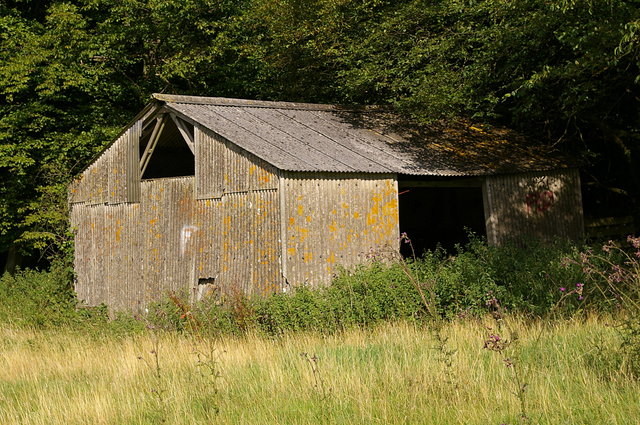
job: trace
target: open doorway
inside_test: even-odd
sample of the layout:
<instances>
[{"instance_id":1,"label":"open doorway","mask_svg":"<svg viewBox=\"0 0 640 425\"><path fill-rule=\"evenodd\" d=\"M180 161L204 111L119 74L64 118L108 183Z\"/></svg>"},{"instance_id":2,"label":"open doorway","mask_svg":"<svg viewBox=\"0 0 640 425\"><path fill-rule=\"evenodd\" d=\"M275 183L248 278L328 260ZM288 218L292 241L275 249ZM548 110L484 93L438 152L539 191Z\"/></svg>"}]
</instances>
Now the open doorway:
<instances>
[{"instance_id":1,"label":"open doorway","mask_svg":"<svg viewBox=\"0 0 640 425\"><path fill-rule=\"evenodd\" d=\"M449 251L453 250L456 244L463 244L467 242L469 230L479 236L486 236L486 230L481 180L473 179L451 180L399 180L399 209L400 229L401 233L406 233L411 242L416 255L421 255L426 250L432 250L439 246ZM412 256L411 247L407 244L402 243L400 252L405 256Z\"/></svg>"}]
</instances>

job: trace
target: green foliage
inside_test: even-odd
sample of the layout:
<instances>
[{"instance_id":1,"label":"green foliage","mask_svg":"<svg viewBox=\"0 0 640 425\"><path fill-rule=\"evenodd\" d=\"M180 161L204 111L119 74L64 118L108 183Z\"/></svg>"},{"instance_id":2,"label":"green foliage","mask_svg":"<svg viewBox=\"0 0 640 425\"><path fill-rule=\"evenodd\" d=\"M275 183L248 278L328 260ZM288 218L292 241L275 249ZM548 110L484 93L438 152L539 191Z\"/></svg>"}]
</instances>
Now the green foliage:
<instances>
[{"instance_id":1,"label":"green foliage","mask_svg":"<svg viewBox=\"0 0 640 425\"><path fill-rule=\"evenodd\" d=\"M578 263L581 252L567 244L537 244L490 247L480 240L474 239L467 246L458 248L456 255L450 256L443 251L427 252L423 258L400 262L377 261L340 273L329 286L317 288L301 287L266 297L247 297L237 294L219 299L213 298L191 305L186 296L171 294L166 301L151 306L145 319L155 328L202 332L239 334L251 329L271 335L300 331L317 331L329 333L353 327L370 327L380 322L398 320L425 321L432 320L420 292L426 294L433 287L437 313L446 318L471 315L479 316L488 312L490 301L495 298L509 311L539 316L575 313L587 305L595 309L608 310L610 306L606 298L600 297L593 287L578 291L570 291L577 283L584 282L586 275Z\"/></svg>"},{"instance_id":2,"label":"green foliage","mask_svg":"<svg viewBox=\"0 0 640 425\"><path fill-rule=\"evenodd\" d=\"M318 330L331 332L354 326L370 326L383 321L403 319L414 319L424 315L424 307L421 303L419 294L398 266L385 266L379 263L375 263L368 266L361 267L352 272L344 272L327 287L314 289L303 287L297 288L290 294L285 293L277 294L257 302L256 316L260 329L270 334L277 334L288 331L307 330Z\"/></svg>"},{"instance_id":3,"label":"green foliage","mask_svg":"<svg viewBox=\"0 0 640 425\"><path fill-rule=\"evenodd\" d=\"M0 278L0 297L3 301L0 307L0 321L7 323L12 323L19 326L32 326L37 327L56 326L70 324L77 319L76 308L76 301L69 275L63 269L56 269L50 272L27 270L21 271L13 275L6 274Z\"/></svg>"}]
</instances>

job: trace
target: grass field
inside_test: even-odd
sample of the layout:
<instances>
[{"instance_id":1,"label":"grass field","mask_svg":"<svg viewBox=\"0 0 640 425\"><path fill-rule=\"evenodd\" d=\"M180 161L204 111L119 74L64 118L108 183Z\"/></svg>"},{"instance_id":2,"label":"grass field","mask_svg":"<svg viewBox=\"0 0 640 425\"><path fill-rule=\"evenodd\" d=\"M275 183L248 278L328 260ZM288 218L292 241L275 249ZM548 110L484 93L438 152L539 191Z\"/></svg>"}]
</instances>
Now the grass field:
<instances>
[{"instance_id":1,"label":"grass field","mask_svg":"<svg viewBox=\"0 0 640 425\"><path fill-rule=\"evenodd\" d=\"M513 371L517 371L526 385L524 410L533 424L637 424L640 417L640 384L624 373L624 367L605 353L618 343L616 330L607 324L608 319L594 318L549 323L512 320L510 326L520 338L502 351L515 365L507 366L501 354L482 347L489 334L495 334L491 320L461 320L445 325L441 332L447 339L446 348L456 352L447 356L439 349L429 329L408 323L387 324L371 330L354 330L330 336L297 333L274 340L254 335L207 340L173 333L149 333L123 337L101 336L88 332L22 330L5 327L0 332L0 424L199 424L206 423L245 424L513 424L523 422Z\"/></svg>"}]
</instances>

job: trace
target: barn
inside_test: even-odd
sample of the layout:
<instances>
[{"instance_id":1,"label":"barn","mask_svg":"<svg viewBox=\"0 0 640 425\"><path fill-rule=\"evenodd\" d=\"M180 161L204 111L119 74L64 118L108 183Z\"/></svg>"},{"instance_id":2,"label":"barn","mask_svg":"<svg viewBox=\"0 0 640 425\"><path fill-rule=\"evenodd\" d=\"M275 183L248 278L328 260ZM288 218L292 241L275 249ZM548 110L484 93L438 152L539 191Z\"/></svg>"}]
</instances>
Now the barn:
<instances>
[{"instance_id":1,"label":"barn","mask_svg":"<svg viewBox=\"0 0 640 425\"><path fill-rule=\"evenodd\" d=\"M214 293L268 294L300 285L326 285L340 266L348 267L363 261L371 252L400 249L399 235L406 231L417 251L463 240L467 228L487 237L488 243L499 244L512 237L563 237L577 240L584 236L579 171L560 158L526 146L517 134L503 129L490 129L465 123L419 127L403 121L384 108L351 107L157 94L129 125L69 186L71 226L75 234L76 290L79 298L88 305L106 304L115 310L138 310L168 291L189 291L195 300Z\"/></svg>"}]
</instances>

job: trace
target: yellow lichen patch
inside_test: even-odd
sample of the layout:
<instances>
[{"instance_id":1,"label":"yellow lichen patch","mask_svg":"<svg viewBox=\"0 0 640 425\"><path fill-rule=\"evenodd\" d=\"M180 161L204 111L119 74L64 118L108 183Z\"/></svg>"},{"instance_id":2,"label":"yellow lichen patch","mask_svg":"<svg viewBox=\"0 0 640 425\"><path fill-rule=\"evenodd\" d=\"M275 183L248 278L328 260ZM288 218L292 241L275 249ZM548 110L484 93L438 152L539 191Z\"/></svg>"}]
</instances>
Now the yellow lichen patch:
<instances>
[{"instance_id":1,"label":"yellow lichen patch","mask_svg":"<svg viewBox=\"0 0 640 425\"><path fill-rule=\"evenodd\" d=\"M342 208L347 209L349 208L349 205L348 204L343 202L342 204Z\"/></svg>"},{"instance_id":2,"label":"yellow lichen patch","mask_svg":"<svg viewBox=\"0 0 640 425\"><path fill-rule=\"evenodd\" d=\"M300 204L298 204L297 209L297 214L300 216L302 216L304 212L303 206Z\"/></svg>"},{"instance_id":3,"label":"yellow lichen patch","mask_svg":"<svg viewBox=\"0 0 640 425\"><path fill-rule=\"evenodd\" d=\"M335 255L332 251L327 258L326 261L330 264L334 264L336 260L335 259Z\"/></svg>"},{"instance_id":4,"label":"yellow lichen patch","mask_svg":"<svg viewBox=\"0 0 640 425\"><path fill-rule=\"evenodd\" d=\"M377 221L377 217L376 214L370 213L368 213L367 216L366 224L369 226L375 225Z\"/></svg>"},{"instance_id":5,"label":"yellow lichen patch","mask_svg":"<svg viewBox=\"0 0 640 425\"><path fill-rule=\"evenodd\" d=\"M306 216L306 222L309 223L311 222L311 216Z\"/></svg>"},{"instance_id":6,"label":"yellow lichen patch","mask_svg":"<svg viewBox=\"0 0 640 425\"><path fill-rule=\"evenodd\" d=\"M116 222L116 229L115 238L117 242L119 242L121 238L121 234L122 232L123 226L121 226L121 222L122 221L118 220Z\"/></svg>"},{"instance_id":7,"label":"yellow lichen patch","mask_svg":"<svg viewBox=\"0 0 640 425\"><path fill-rule=\"evenodd\" d=\"M356 219L360 218L360 216L359 212L355 211L357 212L354 212L353 217Z\"/></svg>"},{"instance_id":8,"label":"yellow lichen patch","mask_svg":"<svg viewBox=\"0 0 640 425\"><path fill-rule=\"evenodd\" d=\"M254 165L253 165L249 167L249 175L253 175L254 174L256 170L256 166Z\"/></svg>"},{"instance_id":9,"label":"yellow lichen patch","mask_svg":"<svg viewBox=\"0 0 640 425\"><path fill-rule=\"evenodd\" d=\"M295 247L289 247L287 250L287 251L290 256L294 256L296 253L297 252Z\"/></svg>"},{"instance_id":10,"label":"yellow lichen patch","mask_svg":"<svg viewBox=\"0 0 640 425\"><path fill-rule=\"evenodd\" d=\"M313 253L309 251L305 251L303 255L303 259L304 263L308 263L312 261L313 259Z\"/></svg>"},{"instance_id":11,"label":"yellow lichen patch","mask_svg":"<svg viewBox=\"0 0 640 425\"><path fill-rule=\"evenodd\" d=\"M300 227L297 228L297 229L299 233L300 234L299 239L301 243L304 242L304 241L308 235L309 232L308 229Z\"/></svg>"},{"instance_id":12,"label":"yellow lichen patch","mask_svg":"<svg viewBox=\"0 0 640 425\"><path fill-rule=\"evenodd\" d=\"M330 232L335 232L337 230L337 226L335 221L332 221L329 225L328 227Z\"/></svg>"},{"instance_id":13,"label":"yellow lichen patch","mask_svg":"<svg viewBox=\"0 0 640 425\"><path fill-rule=\"evenodd\" d=\"M228 215L223 218L223 224L227 226L229 226L231 223L231 216Z\"/></svg>"}]
</instances>

